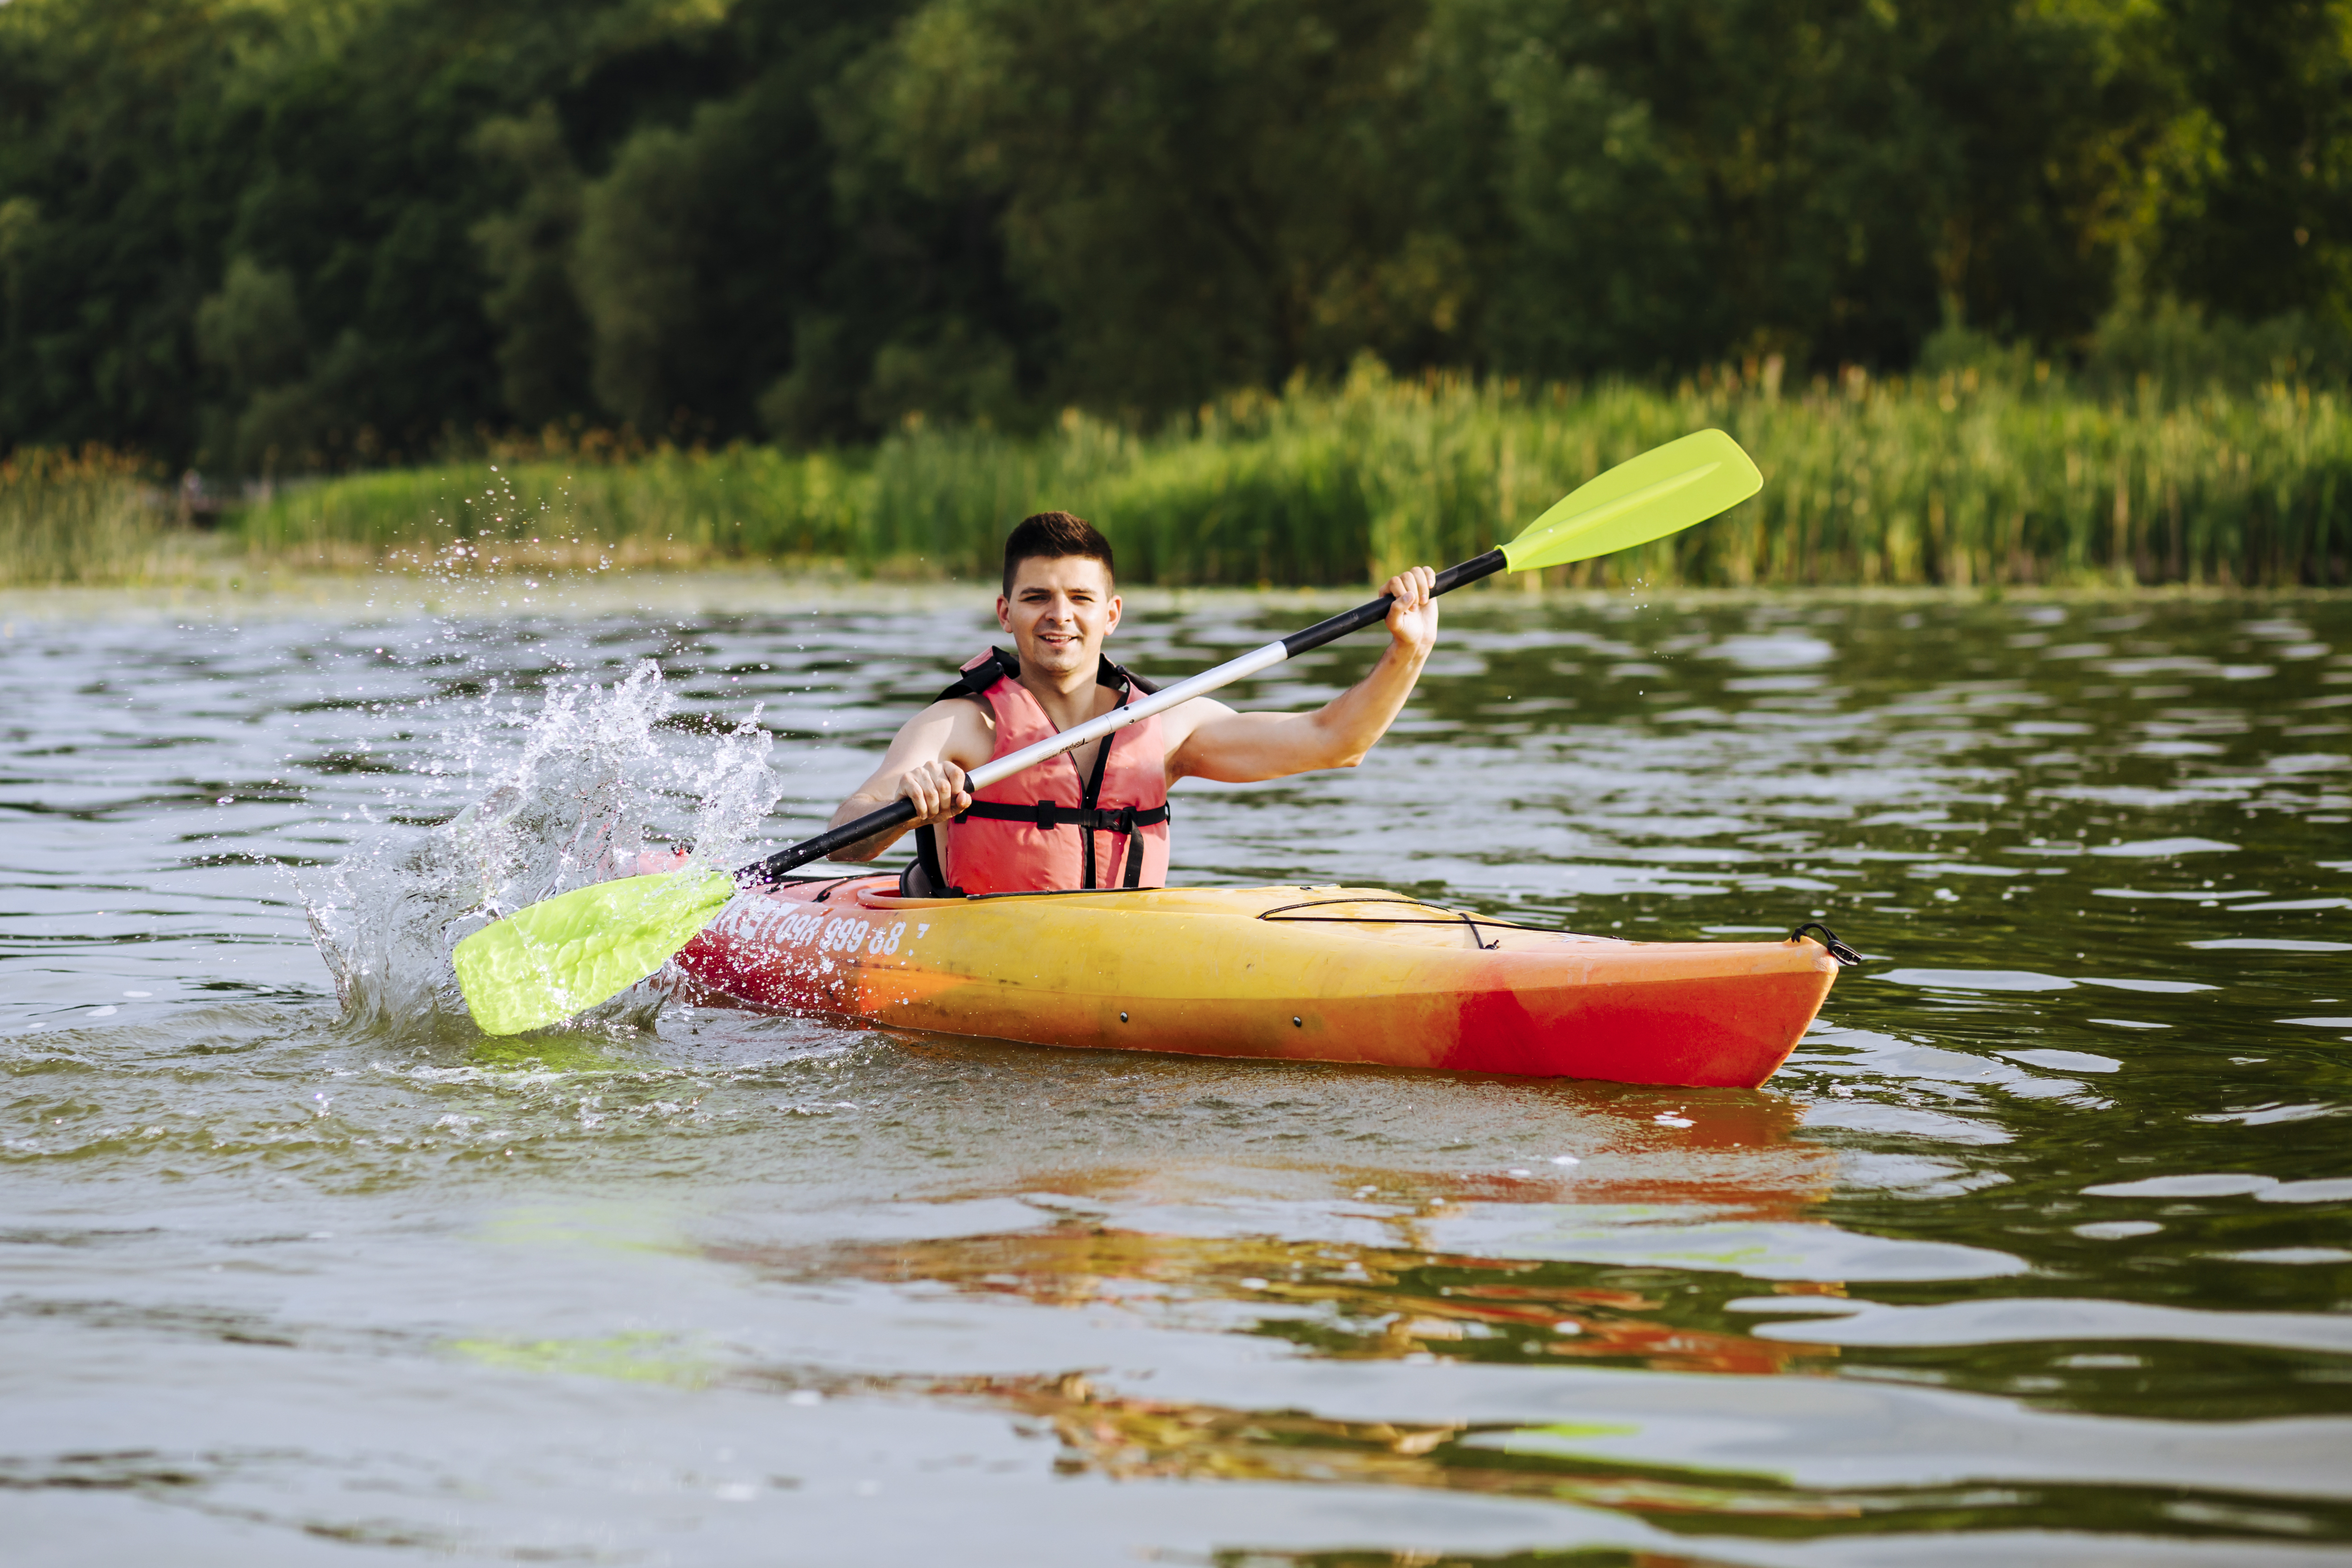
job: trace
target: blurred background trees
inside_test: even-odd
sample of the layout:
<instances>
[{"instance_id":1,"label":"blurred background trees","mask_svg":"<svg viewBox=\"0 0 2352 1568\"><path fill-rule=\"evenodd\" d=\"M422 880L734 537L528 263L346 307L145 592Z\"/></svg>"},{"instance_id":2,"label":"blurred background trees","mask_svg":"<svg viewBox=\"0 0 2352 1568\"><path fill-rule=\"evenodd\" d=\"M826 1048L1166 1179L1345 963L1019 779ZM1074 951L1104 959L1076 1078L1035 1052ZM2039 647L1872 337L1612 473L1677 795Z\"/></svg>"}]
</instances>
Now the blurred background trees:
<instances>
[{"instance_id":1,"label":"blurred background trees","mask_svg":"<svg viewBox=\"0 0 2352 1568\"><path fill-rule=\"evenodd\" d=\"M2352 310L2352 4L2345 0L16 0L0 8L0 447L101 441L243 474L370 465L434 454L489 430L624 424L648 439L852 442L918 419L1025 427L1070 405L1144 425L1230 389L1339 374L1356 356L1532 378L1673 375L1721 361L1780 362L1790 375L2023 356L2126 384L2342 373Z\"/></svg>"}]
</instances>

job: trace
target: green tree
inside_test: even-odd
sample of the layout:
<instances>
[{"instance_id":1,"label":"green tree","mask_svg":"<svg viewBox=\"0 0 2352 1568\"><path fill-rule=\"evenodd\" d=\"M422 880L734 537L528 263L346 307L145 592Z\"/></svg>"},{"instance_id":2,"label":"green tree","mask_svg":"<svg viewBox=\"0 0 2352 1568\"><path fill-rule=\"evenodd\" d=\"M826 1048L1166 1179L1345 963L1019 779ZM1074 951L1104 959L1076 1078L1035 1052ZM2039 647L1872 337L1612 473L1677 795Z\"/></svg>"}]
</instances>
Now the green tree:
<instances>
[{"instance_id":1,"label":"green tree","mask_svg":"<svg viewBox=\"0 0 2352 1568\"><path fill-rule=\"evenodd\" d=\"M0 5L0 444L110 442L228 468L341 466L420 455L512 426L589 418L686 438L864 439L908 418L1033 423L1066 399L1157 417L1230 387L1337 372L1367 350L1402 370L1440 365L1535 375L1678 372L1728 355L1896 367L2008 342L2086 360L2112 385L2352 364L2352 0L11 0Z\"/></svg>"},{"instance_id":2,"label":"green tree","mask_svg":"<svg viewBox=\"0 0 2352 1568\"><path fill-rule=\"evenodd\" d=\"M2095 11L1996 0L1901 7L1878 0L1636 0L1602 9L1563 0L1442 0L1437 26L1454 68L1486 84L1502 115L1494 165L1511 241L1495 265L1488 353L1494 361L1555 372L1685 365L1727 353L1782 352L1800 361L1904 365L1939 321L1965 320L2046 341L2085 332L2105 300L2117 237L2098 226L2113 167L2105 136L2144 115L2152 88L2111 45L2117 23Z\"/></svg>"},{"instance_id":3,"label":"green tree","mask_svg":"<svg viewBox=\"0 0 2352 1568\"><path fill-rule=\"evenodd\" d=\"M803 440L858 431L857 392L891 332L920 316L928 289L903 276L928 258L904 227L866 222L838 189L838 153L819 110L847 62L874 47L895 18L889 7L805 0L731 12L728 37L748 69L733 90L706 99L676 124L658 117L640 121L614 147L607 168L583 186L568 276L591 329L592 385L598 408L648 433L730 437L767 425ZM993 257L965 258L963 269L987 276ZM887 175L866 205L899 194Z\"/></svg>"},{"instance_id":4,"label":"green tree","mask_svg":"<svg viewBox=\"0 0 2352 1568\"><path fill-rule=\"evenodd\" d=\"M2149 268L2156 280L2200 305L2250 320L2301 311L2320 317L2338 330L2352 329L2352 0L2168 0L2162 46L2194 109L2162 196L2161 229Z\"/></svg>"},{"instance_id":5,"label":"green tree","mask_svg":"<svg viewBox=\"0 0 2352 1568\"><path fill-rule=\"evenodd\" d=\"M583 182L551 101L541 100L527 115L494 117L476 132L475 147L485 159L510 173L520 191L512 205L478 220L471 228L488 281L482 304L499 337L496 353L506 412L527 426L541 425L583 410L588 376L588 325L569 276L569 265L581 224Z\"/></svg>"},{"instance_id":6,"label":"green tree","mask_svg":"<svg viewBox=\"0 0 2352 1568\"><path fill-rule=\"evenodd\" d=\"M214 253L226 221L227 180L211 161L206 109L218 100L233 66L231 51L256 30L234 9L196 0L22 0L0 9L0 198L8 207L5 338L0 341L0 444L110 442L182 451L193 445L197 365L189 331L193 311L217 275L199 258Z\"/></svg>"},{"instance_id":7,"label":"green tree","mask_svg":"<svg viewBox=\"0 0 2352 1568\"><path fill-rule=\"evenodd\" d=\"M1277 382L1301 367L1336 368L1359 346L1409 340L1424 326L1444 335L1460 321L1463 291L1451 236L1421 230L1392 182L1412 155L1412 95L1423 9L1413 0L1130 0L1119 5L1041 6L1016 0L934 0L908 21L877 69L870 101L876 136L902 160L919 190L940 195L973 190L999 199L1009 265L1057 317L1054 355L1064 389L1114 405L1167 408L1238 383Z\"/></svg>"}]
</instances>

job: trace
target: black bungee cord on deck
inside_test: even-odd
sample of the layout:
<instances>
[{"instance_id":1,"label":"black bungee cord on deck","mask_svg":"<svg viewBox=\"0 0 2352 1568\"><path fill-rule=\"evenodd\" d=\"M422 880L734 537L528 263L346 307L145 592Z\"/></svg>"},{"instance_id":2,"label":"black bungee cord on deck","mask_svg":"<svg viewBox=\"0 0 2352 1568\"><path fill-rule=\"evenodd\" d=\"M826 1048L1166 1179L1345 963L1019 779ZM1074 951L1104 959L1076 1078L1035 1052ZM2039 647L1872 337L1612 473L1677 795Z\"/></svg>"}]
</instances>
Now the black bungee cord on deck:
<instances>
[{"instance_id":1,"label":"black bungee cord on deck","mask_svg":"<svg viewBox=\"0 0 2352 1568\"><path fill-rule=\"evenodd\" d=\"M1842 942L1829 927L1815 921L1798 924L1791 931L1788 940L1795 941L1809 931L1818 931L1823 944L1832 957L1843 966L1856 966L1864 962L1862 955L1854 949Z\"/></svg>"}]
</instances>

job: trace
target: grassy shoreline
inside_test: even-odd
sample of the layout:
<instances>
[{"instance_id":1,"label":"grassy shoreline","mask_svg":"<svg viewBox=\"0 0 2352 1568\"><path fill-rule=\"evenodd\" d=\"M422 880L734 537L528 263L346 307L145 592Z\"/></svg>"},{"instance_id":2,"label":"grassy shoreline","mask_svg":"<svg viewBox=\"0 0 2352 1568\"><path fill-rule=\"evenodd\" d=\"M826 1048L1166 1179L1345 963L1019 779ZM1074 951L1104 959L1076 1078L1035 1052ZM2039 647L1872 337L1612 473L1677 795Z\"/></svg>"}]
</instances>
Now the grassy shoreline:
<instances>
[{"instance_id":1,"label":"grassy shoreline","mask_svg":"<svg viewBox=\"0 0 2352 1568\"><path fill-rule=\"evenodd\" d=\"M1139 435L1073 413L1042 437L914 427L865 451L795 454L764 447L625 452L610 445L513 447L475 462L360 474L288 489L246 510L232 544L248 574L403 568L470 573L819 563L885 583L988 578L1004 530L1026 512L1059 505L1094 518L1116 542L1126 581L1171 586L1360 584L1409 561L1451 561L1479 552L1594 472L1705 425L1728 428L1756 457L1768 480L1763 495L1713 523L1622 556L1546 574L1549 587L2332 585L2352 581L2352 423L2340 393L2283 385L2168 403L2149 388L2130 402L2100 404L2051 387L1964 374L1872 382L1857 374L1785 395L1775 384L1729 372L1668 392L1619 384L1530 389L1444 375L1400 382L1368 365L1339 387L1234 395L1163 434ZM143 542L112 522L104 548L65 548L74 530L46 522L47 543L0 554L0 582L140 581L169 531L152 520ZM119 520L130 478L83 473L71 505ZM37 485L0 483L0 527L16 528Z\"/></svg>"},{"instance_id":2,"label":"grassy shoreline","mask_svg":"<svg viewBox=\"0 0 2352 1568\"><path fill-rule=\"evenodd\" d=\"M966 582L892 583L834 574L803 574L723 565L563 574L540 579L543 591L521 604L506 576L450 578L400 572L240 573L132 585L0 586L0 639L31 634L34 627L91 624L216 622L233 626L279 618L325 617L378 625L425 616L460 620L582 619L639 614L715 616L787 616L827 610L912 614L986 613L990 585ZM1548 588L1538 595L1490 580L1446 601L1455 610L1481 609L1508 616L1555 608L1668 610L1798 602L1810 608L1969 605L2152 605L2231 602L2273 605L2341 602L2352 588L2083 584L2063 586L1832 585L1796 587ZM1129 615L1218 609L1305 623L1360 602L1367 590L1359 585L1278 588L1127 586Z\"/></svg>"}]
</instances>

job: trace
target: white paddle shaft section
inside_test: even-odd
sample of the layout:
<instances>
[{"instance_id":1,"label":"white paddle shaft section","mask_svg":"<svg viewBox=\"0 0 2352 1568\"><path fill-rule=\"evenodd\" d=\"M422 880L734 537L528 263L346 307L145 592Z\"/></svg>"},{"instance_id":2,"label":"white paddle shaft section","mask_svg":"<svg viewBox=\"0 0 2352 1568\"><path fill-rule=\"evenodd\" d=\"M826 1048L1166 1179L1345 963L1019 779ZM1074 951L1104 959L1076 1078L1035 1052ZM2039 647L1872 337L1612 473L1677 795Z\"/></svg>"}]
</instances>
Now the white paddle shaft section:
<instances>
[{"instance_id":1,"label":"white paddle shaft section","mask_svg":"<svg viewBox=\"0 0 2352 1568\"><path fill-rule=\"evenodd\" d=\"M981 789L1012 777L1034 766L1284 661L1290 654L1283 642L1277 640L1060 732L1055 735L968 772L969 788Z\"/></svg>"}]
</instances>

